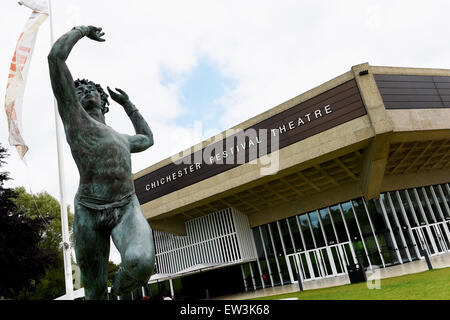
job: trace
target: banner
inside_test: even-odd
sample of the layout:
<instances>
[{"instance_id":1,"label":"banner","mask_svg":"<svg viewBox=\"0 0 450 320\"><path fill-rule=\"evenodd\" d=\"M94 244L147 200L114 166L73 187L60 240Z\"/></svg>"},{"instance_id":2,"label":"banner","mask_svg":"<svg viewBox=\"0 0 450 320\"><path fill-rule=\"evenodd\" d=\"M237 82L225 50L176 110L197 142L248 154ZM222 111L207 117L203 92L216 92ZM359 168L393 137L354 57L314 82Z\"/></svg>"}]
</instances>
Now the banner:
<instances>
[{"instance_id":1,"label":"banner","mask_svg":"<svg viewBox=\"0 0 450 320\"><path fill-rule=\"evenodd\" d=\"M39 27L49 15L47 1L45 0L23 0L18 3L24 5L33 10L33 11L19 37L11 63L9 72L5 98L5 108L7 117L9 134L9 141L10 145L15 146L22 160L29 149L22 136L22 120L23 98L26 81L31 58Z\"/></svg>"}]
</instances>

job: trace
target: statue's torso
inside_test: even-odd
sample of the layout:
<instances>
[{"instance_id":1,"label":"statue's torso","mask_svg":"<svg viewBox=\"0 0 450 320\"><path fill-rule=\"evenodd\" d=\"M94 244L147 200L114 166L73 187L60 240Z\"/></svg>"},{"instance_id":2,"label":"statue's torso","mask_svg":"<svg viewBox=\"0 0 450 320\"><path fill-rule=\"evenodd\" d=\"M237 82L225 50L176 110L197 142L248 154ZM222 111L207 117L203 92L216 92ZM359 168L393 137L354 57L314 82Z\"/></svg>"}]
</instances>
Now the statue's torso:
<instances>
[{"instance_id":1,"label":"statue's torso","mask_svg":"<svg viewBox=\"0 0 450 320\"><path fill-rule=\"evenodd\" d=\"M74 130L66 130L67 138L72 151L72 155L77 165L80 176L80 181L78 193L82 195L108 200L112 202L120 199L134 190L134 187L131 175L131 156L129 146L125 136L117 132L108 126L99 122L92 120L85 123L82 127L78 127Z\"/></svg>"}]
</instances>

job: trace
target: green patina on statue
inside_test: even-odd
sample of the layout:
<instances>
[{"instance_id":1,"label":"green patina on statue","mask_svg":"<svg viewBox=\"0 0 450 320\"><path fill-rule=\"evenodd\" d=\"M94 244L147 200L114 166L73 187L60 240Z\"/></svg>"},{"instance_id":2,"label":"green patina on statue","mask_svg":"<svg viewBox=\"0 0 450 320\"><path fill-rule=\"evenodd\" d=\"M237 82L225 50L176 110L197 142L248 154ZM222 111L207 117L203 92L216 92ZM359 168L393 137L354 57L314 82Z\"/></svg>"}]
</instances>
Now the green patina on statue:
<instances>
[{"instance_id":1,"label":"green patina on statue","mask_svg":"<svg viewBox=\"0 0 450 320\"><path fill-rule=\"evenodd\" d=\"M144 217L134 190L131 169L131 153L143 151L153 145L153 135L148 125L136 107L131 103L127 94L118 88L115 92L108 88L111 98L122 106L130 119L136 131L135 135L120 134L105 124L104 114L108 111L108 96L99 85L87 80L78 80L74 82L71 74L65 62L73 47L84 36L96 41L104 42L102 29L92 26L82 26L74 28L60 37L54 44L48 56L51 83L72 155L78 168L80 177L79 187L75 197L74 240L76 257L81 273L81 279L84 286L86 299L107 299L107 276L110 245L110 236L121 255L122 264L114 278L112 290L113 295L120 296L147 282L153 269L155 261L155 252L151 228Z\"/></svg>"}]
</instances>

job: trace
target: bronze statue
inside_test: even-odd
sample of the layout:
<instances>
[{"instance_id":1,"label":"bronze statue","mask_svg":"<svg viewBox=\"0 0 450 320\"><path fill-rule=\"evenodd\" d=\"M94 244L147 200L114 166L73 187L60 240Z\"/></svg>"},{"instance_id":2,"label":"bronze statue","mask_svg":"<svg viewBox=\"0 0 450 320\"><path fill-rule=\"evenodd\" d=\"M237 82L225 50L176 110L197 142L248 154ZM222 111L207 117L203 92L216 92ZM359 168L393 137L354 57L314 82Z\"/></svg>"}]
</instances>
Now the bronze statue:
<instances>
[{"instance_id":1,"label":"bronze statue","mask_svg":"<svg viewBox=\"0 0 450 320\"><path fill-rule=\"evenodd\" d=\"M104 114L108 111L108 96L99 85L87 80L78 80L74 82L71 74L65 62L74 45L85 36L96 41L104 41L102 29L92 26L82 26L74 28L60 37L54 44L48 56L51 83L72 155L77 165L80 177L79 187L74 200L75 209L74 226L74 243L77 262L80 268L86 299L107 299L107 276L110 245L110 235L121 255L122 265L113 279L112 294L119 296L147 283L154 266L155 254L152 231L142 212L135 193L131 173L131 153L143 151L153 145L153 135L147 123L124 91L116 88L117 93L108 88L111 98L122 106L133 124L136 134L131 136L117 132L105 124Z\"/></svg>"}]
</instances>

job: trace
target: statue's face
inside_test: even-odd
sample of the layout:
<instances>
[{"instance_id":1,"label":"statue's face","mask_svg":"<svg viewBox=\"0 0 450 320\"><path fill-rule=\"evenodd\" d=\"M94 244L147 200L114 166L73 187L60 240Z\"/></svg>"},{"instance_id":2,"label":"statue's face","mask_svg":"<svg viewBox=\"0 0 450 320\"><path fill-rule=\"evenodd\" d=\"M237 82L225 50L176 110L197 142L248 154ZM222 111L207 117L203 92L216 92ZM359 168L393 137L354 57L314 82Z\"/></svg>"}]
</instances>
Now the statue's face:
<instances>
[{"instance_id":1,"label":"statue's face","mask_svg":"<svg viewBox=\"0 0 450 320\"><path fill-rule=\"evenodd\" d=\"M94 84L88 83L89 84L84 84L77 87L76 90L76 94L79 101L85 110L88 111L95 108L101 108L102 103L101 96Z\"/></svg>"}]
</instances>

